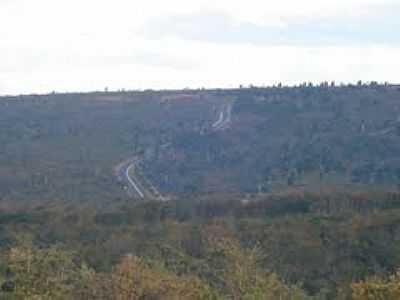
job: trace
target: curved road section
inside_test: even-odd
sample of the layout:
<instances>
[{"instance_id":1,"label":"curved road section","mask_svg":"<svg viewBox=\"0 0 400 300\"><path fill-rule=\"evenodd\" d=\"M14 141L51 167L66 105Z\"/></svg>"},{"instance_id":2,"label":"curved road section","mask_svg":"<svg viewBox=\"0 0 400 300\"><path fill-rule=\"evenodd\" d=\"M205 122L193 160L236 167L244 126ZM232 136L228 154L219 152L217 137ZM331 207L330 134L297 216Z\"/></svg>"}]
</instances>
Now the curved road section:
<instances>
[{"instance_id":1,"label":"curved road section","mask_svg":"<svg viewBox=\"0 0 400 300\"><path fill-rule=\"evenodd\" d=\"M143 189L141 184L137 180L135 174L135 169L137 162L137 158L135 157L124 161L114 167L113 173L118 179L118 181L124 184L124 188L128 193L132 197L144 199L145 197L145 192Z\"/></svg>"},{"instance_id":2,"label":"curved road section","mask_svg":"<svg viewBox=\"0 0 400 300\"><path fill-rule=\"evenodd\" d=\"M232 106L232 104L227 104L229 105L225 105L220 112L217 121L212 124L212 129L215 131L224 130L228 128L231 122Z\"/></svg>"},{"instance_id":3,"label":"curved road section","mask_svg":"<svg viewBox=\"0 0 400 300\"><path fill-rule=\"evenodd\" d=\"M154 185L142 174L138 174L137 170L135 170L137 166L140 161L138 157L134 157L129 159L118 164L114 169L114 175L117 176L119 181L126 183L125 188L130 196L142 199L147 198L162 201L167 201L171 199L168 197L164 197ZM218 118L211 126L213 131L220 131L225 130L230 127L231 122L232 108L232 103L230 103L222 106L221 110L219 111Z\"/></svg>"},{"instance_id":4,"label":"curved road section","mask_svg":"<svg viewBox=\"0 0 400 300\"><path fill-rule=\"evenodd\" d=\"M140 161L138 157L134 157L129 159L122 162L114 167L114 174L120 182L124 183L124 188L131 197L142 199L156 200L163 201L167 201L171 199L163 195L160 192L149 179L144 176L138 169Z\"/></svg>"},{"instance_id":5,"label":"curved road section","mask_svg":"<svg viewBox=\"0 0 400 300\"><path fill-rule=\"evenodd\" d=\"M135 167L135 163L132 163L126 168L125 175L128 181L137 193L138 194L140 198L144 198L144 194L143 193L134 180L130 175L129 172L130 174L131 169Z\"/></svg>"}]
</instances>

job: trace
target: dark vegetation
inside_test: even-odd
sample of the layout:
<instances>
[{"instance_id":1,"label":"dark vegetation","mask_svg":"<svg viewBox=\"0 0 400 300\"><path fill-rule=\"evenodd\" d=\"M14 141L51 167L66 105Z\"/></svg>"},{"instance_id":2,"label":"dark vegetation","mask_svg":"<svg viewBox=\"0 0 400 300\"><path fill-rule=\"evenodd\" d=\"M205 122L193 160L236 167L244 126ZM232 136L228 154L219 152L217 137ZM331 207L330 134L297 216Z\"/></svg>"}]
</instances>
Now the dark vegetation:
<instances>
[{"instance_id":1,"label":"dark vegetation","mask_svg":"<svg viewBox=\"0 0 400 300\"><path fill-rule=\"evenodd\" d=\"M232 194L222 199L189 198L176 201L115 204L103 210L96 210L76 204L60 203L52 206L39 203L20 209L2 208L1 215L2 262L0 266L0 282L16 285L11 292L3 291L0 295L22 299L28 295L39 295L46 299L149 299L257 299L398 299L398 277L387 279L388 274L395 274L400 262L400 193L350 193L341 195L285 194L270 196L258 196L248 201ZM381 296L388 293L396 296L378 298L364 298L376 292Z\"/></svg>"},{"instance_id":2,"label":"dark vegetation","mask_svg":"<svg viewBox=\"0 0 400 300\"><path fill-rule=\"evenodd\" d=\"M399 299L400 233L400 195L398 188L400 173L400 92L396 86L374 84L336 87L331 85L217 90L36 95L0 98L0 299ZM121 162L132 157L140 158L142 175L155 184L171 201L138 201L128 195L112 169ZM228 127L213 131L212 124L226 105L232 106L232 120Z\"/></svg>"},{"instance_id":3,"label":"dark vegetation","mask_svg":"<svg viewBox=\"0 0 400 300\"><path fill-rule=\"evenodd\" d=\"M16 200L37 198L71 200L109 199L124 196L110 170L122 160L139 155L143 163L143 171L163 192L175 195L214 192L275 192L289 189L315 191L332 187L336 190L362 190L368 187L396 188L400 175L400 143L398 137L400 133L400 92L395 86L374 85L336 87L324 85L317 87L304 86L295 88L254 88L233 90L99 93L89 94L67 94L40 96L25 96L1 99L0 132L0 197ZM210 125L216 121L220 110L227 104L232 105L232 122L227 130L213 131Z\"/></svg>"}]
</instances>

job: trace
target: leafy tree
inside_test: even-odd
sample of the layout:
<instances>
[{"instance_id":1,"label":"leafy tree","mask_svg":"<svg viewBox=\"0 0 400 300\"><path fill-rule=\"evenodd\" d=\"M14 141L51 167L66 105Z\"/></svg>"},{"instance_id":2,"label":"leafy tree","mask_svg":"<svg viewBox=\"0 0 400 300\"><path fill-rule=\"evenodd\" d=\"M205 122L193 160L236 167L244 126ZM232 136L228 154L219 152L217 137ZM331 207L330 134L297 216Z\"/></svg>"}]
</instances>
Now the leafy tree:
<instances>
[{"instance_id":1,"label":"leafy tree","mask_svg":"<svg viewBox=\"0 0 400 300\"><path fill-rule=\"evenodd\" d=\"M190 276L180 277L161 269L155 269L150 267L140 258L128 255L121 262L115 269L111 276L111 299L120 300L158 299L221 299L216 292L205 284L201 282L198 278Z\"/></svg>"},{"instance_id":2,"label":"leafy tree","mask_svg":"<svg viewBox=\"0 0 400 300\"><path fill-rule=\"evenodd\" d=\"M400 272L396 272L396 273L388 278L376 277L378 276L371 277L364 281L359 282L351 284L352 292L352 300L395 300L400 299Z\"/></svg>"},{"instance_id":3,"label":"leafy tree","mask_svg":"<svg viewBox=\"0 0 400 300\"><path fill-rule=\"evenodd\" d=\"M281 281L276 274L263 271L259 266L262 256L259 248L243 249L238 242L228 237L217 237L211 235L208 240L209 246L209 256L212 263L216 268L216 277L220 279L227 298L232 299L244 299L249 300L256 299L265 300L280 299L303 300L312 298L306 295L300 287L288 285Z\"/></svg>"},{"instance_id":4,"label":"leafy tree","mask_svg":"<svg viewBox=\"0 0 400 300\"><path fill-rule=\"evenodd\" d=\"M71 299L83 297L88 283L95 274L85 264L78 263L72 252L66 251L57 246L53 246L49 248L38 248L28 244L24 244L10 249L5 255L8 266L9 280L15 287L10 296L20 299Z\"/></svg>"}]
</instances>

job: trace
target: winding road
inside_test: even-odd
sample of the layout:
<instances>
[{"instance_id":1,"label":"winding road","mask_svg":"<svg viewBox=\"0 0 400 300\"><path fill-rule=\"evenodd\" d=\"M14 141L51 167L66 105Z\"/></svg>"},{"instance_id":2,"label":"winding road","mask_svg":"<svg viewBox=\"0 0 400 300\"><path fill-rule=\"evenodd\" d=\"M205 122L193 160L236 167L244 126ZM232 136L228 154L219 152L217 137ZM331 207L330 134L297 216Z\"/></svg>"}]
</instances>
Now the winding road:
<instances>
[{"instance_id":1,"label":"winding road","mask_svg":"<svg viewBox=\"0 0 400 300\"><path fill-rule=\"evenodd\" d=\"M134 198L164 201L170 200L170 198L163 195L159 191L150 180L143 175L142 172L138 173L138 167L140 163L140 159L138 157L134 157L122 162L114 168L114 173L118 178L120 182L124 183L124 187L127 191L129 195Z\"/></svg>"},{"instance_id":2,"label":"winding road","mask_svg":"<svg viewBox=\"0 0 400 300\"><path fill-rule=\"evenodd\" d=\"M155 186L144 176L141 174L139 177L136 169L140 160L138 157L133 157L121 163L114 168L114 173L122 183L124 181L126 182L125 189L128 189L128 194L134 198L133 191L137 198L143 199L147 198L162 201L167 201L171 198L163 196ZM218 115L218 119L211 125L213 131L218 131L228 129L231 123L232 103L230 103L222 106L222 107Z\"/></svg>"},{"instance_id":3,"label":"winding road","mask_svg":"<svg viewBox=\"0 0 400 300\"><path fill-rule=\"evenodd\" d=\"M144 194L132 178L129 173L131 169L135 167L135 163L131 163L126 169L125 174L126 178L131 185L137 193L139 196L139 197L143 199L144 198Z\"/></svg>"},{"instance_id":4,"label":"winding road","mask_svg":"<svg viewBox=\"0 0 400 300\"><path fill-rule=\"evenodd\" d=\"M214 131L224 130L228 128L231 122L232 106L232 104L228 104L223 107L219 114L218 120L212 124L212 127Z\"/></svg>"}]
</instances>

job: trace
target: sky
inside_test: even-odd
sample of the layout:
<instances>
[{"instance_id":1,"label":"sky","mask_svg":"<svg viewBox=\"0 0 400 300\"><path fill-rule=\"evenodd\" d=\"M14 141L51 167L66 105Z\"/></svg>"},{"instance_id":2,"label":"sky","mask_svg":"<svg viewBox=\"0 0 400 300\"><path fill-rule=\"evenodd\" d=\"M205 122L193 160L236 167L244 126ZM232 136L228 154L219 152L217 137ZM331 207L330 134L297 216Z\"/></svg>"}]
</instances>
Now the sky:
<instances>
[{"instance_id":1,"label":"sky","mask_svg":"<svg viewBox=\"0 0 400 300\"><path fill-rule=\"evenodd\" d=\"M337 81L335 82L376 81L399 82L400 55L400 0L248 0L244 1L230 0L147 0L143 1L131 0L0 0L0 95L11 94L84 91L130 89L156 89L234 87L251 84L260 86L271 85L280 82L290 85L306 82Z\"/></svg>"}]
</instances>

